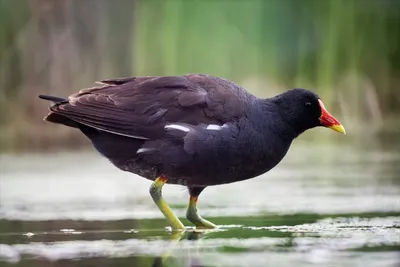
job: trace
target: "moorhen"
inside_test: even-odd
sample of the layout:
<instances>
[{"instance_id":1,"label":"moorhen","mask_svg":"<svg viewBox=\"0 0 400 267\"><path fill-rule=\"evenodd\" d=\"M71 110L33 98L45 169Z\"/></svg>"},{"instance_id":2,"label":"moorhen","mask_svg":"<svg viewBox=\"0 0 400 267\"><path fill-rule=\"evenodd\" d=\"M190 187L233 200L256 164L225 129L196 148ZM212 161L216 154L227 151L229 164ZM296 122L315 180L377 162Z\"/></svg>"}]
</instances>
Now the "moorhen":
<instances>
[{"instance_id":1,"label":"moorhen","mask_svg":"<svg viewBox=\"0 0 400 267\"><path fill-rule=\"evenodd\" d=\"M245 180L261 175L276 166L286 154L293 140L306 130L319 126L324 126L344 134L346 129L326 109L323 103L316 94L308 90L299 88L292 89L271 98L261 99L251 94L238 85L228 80L214 76L199 74L189 74L182 76L149 76L112 79L98 82L101 86L81 90L66 99L52 96L40 95L40 98L54 102L44 120L76 128L89 138L96 149L113 164L121 170L131 172L153 181L150 191L152 198L173 229L184 229L183 225L162 197L161 189L165 183L184 185L188 188L190 196L186 217L198 228L215 228L214 224L202 218L197 211L197 201L200 194L206 187Z\"/></svg>"}]
</instances>

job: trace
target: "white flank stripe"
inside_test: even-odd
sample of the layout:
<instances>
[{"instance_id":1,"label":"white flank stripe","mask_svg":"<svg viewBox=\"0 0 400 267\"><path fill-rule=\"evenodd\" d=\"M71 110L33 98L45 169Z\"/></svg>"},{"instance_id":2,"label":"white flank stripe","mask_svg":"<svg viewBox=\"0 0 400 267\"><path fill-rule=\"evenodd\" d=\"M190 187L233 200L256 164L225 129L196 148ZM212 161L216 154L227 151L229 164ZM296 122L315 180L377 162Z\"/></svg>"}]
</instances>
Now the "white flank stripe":
<instances>
[{"instance_id":1,"label":"white flank stripe","mask_svg":"<svg viewBox=\"0 0 400 267\"><path fill-rule=\"evenodd\" d=\"M163 128L166 129L173 129L180 130L185 132L189 132L191 130L188 128L180 125L170 124L171 125L167 125Z\"/></svg>"},{"instance_id":2,"label":"white flank stripe","mask_svg":"<svg viewBox=\"0 0 400 267\"><path fill-rule=\"evenodd\" d=\"M209 124L211 125L208 125L206 129L209 130L220 130L222 127L218 125L213 124Z\"/></svg>"},{"instance_id":3,"label":"white flank stripe","mask_svg":"<svg viewBox=\"0 0 400 267\"><path fill-rule=\"evenodd\" d=\"M140 154L138 153L143 153L155 150L154 148L141 148L135 153Z\"/></svg>"}]
</instances>

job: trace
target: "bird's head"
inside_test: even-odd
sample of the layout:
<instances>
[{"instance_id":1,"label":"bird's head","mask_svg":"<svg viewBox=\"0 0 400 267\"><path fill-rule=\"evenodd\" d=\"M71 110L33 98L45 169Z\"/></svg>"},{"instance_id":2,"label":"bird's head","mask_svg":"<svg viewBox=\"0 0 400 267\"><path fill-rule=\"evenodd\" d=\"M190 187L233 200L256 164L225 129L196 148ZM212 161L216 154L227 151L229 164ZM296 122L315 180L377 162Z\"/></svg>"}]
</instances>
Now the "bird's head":
<instances>
[{"instance_id":1,"label":"bird's head","mask_svg":"<svg viewBox=\"0 0 400 267\"><path fill-rule=\"evenodd\" d=\"M329 128L340 133L346 134L345 130L338 120L329 113L325 107L321 99L313 92L305 89L295 88L275 97L273 101L278 105L281 115L285 121L293 126L299 134L304 131L319 126L321 126Z\"/></svg>"}]
</instances>

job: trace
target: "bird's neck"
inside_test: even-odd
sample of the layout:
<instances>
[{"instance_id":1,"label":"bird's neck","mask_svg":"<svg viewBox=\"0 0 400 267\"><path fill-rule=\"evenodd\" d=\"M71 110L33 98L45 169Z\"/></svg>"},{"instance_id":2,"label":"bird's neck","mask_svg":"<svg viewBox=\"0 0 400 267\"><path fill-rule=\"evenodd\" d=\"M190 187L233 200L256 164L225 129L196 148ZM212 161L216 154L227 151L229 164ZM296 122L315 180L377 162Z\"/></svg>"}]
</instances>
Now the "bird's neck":
<instances>
[{"instance_id":1,"label":"bird's neck","mask_svg":"<svg viewBox=\"0 0 400 267\"><path fill-rule=\"evenodd\" d=\"M259 109L264 119L263 126L267 132L273 133L281 139L285 141L290 143L302 133L306 130L304 129L294 121L287 116L271 98L267 99L261 99L259 102Z\"/></svg>"}]
</instances>

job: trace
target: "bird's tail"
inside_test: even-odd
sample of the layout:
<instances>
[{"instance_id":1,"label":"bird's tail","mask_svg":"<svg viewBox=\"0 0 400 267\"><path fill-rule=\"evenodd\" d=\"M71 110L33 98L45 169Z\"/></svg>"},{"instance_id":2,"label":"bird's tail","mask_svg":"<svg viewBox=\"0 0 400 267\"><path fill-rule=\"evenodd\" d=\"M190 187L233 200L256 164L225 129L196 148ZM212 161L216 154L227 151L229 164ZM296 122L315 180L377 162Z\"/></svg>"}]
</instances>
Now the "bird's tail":
<instances>
[{"instance_id":1,"label":"bird's tail","mask_svg":"<svg viewBox=\"0 0 400 267\"><path fill-rule=\"evenodd\" d=\"M59 114L54 110L58 105L67 103L70 101L66 98L62 98L53 96L43 95L39 95L38 97L45 100L52 101L54 105L50 107L50 112L45 118L44 116L44 120L49 122L61 124L75 128L79 128L79 126L76 122L61 114Z\"/></svg>"},{"instance_id":2,"label":"bird's tail","mask_svg":"<svg viewBox=\"0 0 400 267\"><path fill-rule=\"evenodd\" d=\"M64 98L56 97L54 96L42 95L37 96L41 99L42 99L54 102L55 104L59 104L68 102L68 99Z\"/></svg>"}]
</instances>

